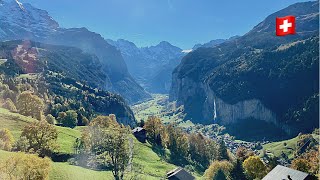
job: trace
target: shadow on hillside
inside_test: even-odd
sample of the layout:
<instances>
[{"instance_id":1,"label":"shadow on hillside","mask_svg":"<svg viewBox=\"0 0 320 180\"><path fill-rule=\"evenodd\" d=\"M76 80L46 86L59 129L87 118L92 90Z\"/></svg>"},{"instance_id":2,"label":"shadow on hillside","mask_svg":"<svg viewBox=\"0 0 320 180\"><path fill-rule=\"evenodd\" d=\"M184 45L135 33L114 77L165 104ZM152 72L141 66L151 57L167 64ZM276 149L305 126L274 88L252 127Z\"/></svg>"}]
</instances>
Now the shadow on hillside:
<instances>
[{"instance_id":1,"label":"shadow on hillside","mask_svg":"<svg viewBox=\"0 0 320 180\"><path fill-rule=\"evenodd\" d=\"M177 166L185 168L188 167L188 170L191 171L196 172L199 174L203 174L203 172L207 169L199 164L195 163L190 160L189 160L177 153L173 153L169 152L164 148L161 146L157 145L153 145L152 148L153 152L154 152L163 160L171 164L173 164Z\"/></svg>"},{"instance_id":2,"label":"shadow on hillside","mask_svg":"<svg viewBox=\"0 0 320 180\"><path fill-rule=\"evenodd\" d=\"M73 155L68 154L54 153L51 155L51 157L52 161L57 162L67 162L71 157L72 159Z\"/></svg>"}]
</instances>

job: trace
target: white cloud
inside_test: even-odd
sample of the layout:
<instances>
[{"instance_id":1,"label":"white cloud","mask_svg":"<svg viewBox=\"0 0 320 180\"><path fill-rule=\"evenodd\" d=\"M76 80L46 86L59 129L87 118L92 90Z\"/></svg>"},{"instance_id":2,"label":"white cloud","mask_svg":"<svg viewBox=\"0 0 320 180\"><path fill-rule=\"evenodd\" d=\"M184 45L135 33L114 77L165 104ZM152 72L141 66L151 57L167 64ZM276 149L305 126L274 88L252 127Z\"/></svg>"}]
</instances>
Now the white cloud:
<instances>
[{"instance_id":1,"label":"white cloud","mask_svg":"<svg viewBox=\"0 0 320 180\"><path fill-rule=\"evenodd\" d=\"M187 53L185 54L192 52L194 50L190 49L188 50L183 50L182 53Z\"/></svg>"}]
</instances>

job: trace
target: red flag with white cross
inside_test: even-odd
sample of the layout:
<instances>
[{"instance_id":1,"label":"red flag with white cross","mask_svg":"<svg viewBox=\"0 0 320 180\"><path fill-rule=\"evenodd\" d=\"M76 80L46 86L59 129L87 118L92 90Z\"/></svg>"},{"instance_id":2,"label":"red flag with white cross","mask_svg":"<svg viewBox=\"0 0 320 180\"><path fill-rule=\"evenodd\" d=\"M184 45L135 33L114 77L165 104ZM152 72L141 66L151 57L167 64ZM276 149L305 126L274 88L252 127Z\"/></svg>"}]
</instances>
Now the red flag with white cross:
<instances>
[{"instance_id":1,"label":"red flag with white cross","mask_svg":"<svg viewBox=\"0 0 320 180\"><path fill-rule=\"evenodd\" d=\"M277 17L276 20L276 35L279 36L283 36L291 34L295 34L296 33L295 28L296 24L295 21L295 17L293 16L288 16L284 17Z\"/></svg>"}]
</instances>

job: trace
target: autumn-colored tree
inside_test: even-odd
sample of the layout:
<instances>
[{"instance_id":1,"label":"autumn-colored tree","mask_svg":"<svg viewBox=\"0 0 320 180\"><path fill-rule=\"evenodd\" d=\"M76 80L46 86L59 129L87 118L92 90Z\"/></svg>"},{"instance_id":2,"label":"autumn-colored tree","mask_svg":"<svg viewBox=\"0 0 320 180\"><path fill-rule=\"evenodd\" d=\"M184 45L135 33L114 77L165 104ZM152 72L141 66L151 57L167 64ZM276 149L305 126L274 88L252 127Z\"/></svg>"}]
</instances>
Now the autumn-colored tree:
<instances>
[{"instance_id":1,"label":"autumn-colored tree","mask_svg":"<svg viewBox=\"0 0 320 180\"><path fill-rule=\"evenodd\" d=\"M72 110L68 110L63 118L61 118L61 122L63 126L73 128L77 125L78 122L77 117L78 116L76 112L77 111Z\"/></svg>"},{"instance_id":2,"label":"autumn-colored tree","mask_svg":"<svg viewBox=\"0 0 320 180\"><path fill-rule=\"evenodd\" d=\"M176 124L170 124L165 127L165 135L163 135L165 139L164 140L167 148L170 149L171 153L173 153L174 155L178 155L177 154L181 156L186 157L188 152L188 138L186 134L182 131L182 129L176 126L174 125Z\"/></svg>"},{"instance_id":3,"label":"autumn-colored tree","mask_svg":"<svg viewBox=\"0 0 320 180\"><path fill-rule=\"evenodd\" d=\"M42 158L32 154L28 154L22 153L20 152L10 157L4 162L0 164L0 179L14 179L19 180L17 179L26 180L45 180L49 179L49 174L51 166L51 162L49 158L45 157L46 158Z\"/></svg>"},{"instance_id":4,"label":"autumn-colored tree","mask_svg":"<svg viewBox=\"0 0 320 180\"><path fill-rule=\"evenodd\" d=\"M7 109L12 112L17 112L17 108L16 107L11 99L7 98L4 103L3 106L3 108Z\"/></svg>"},{"instance_id":5,"label":"autumn-colored tree","mask_svg":"<svg viewBox=\"0 0 320 180\"><path fill-rule=\"evenodd\" d=\"M298 158L296 159L295 159L292 161L291 168L304 172L308 173L310 168L311 168L309 163L306 159L302 158Z\"/></svg>"},{"instance_id":6,"label":"autumn-colored tree","mask_svg":"<svg viewBox=\"0 0 320 180\"><path fill-rule=\"evenodd\" d=\"M200 164L204 167L202 168L207 168L213 160L217 160L218 154L218 144L214 141L205 137L201 134L200 133L194 134L196 133L192 133L188 136L189 146L189 156L191 160Z\"/></svg>"},{"instance_id":7,"label":"autumn-colored tree","mask_svg":"<svg viewBox=\"0 0 320 180\"><path fill-rule=\"evenodd\" d=\"M255 178L261 179L266 175L267 171L267 167L265 165L258 156L249 156L243 163L243 167L245 170L246 175L251 179L257 179Z\"/></svg>"},{"instance_id":8,"label":"autumn-colored tree","mask_svg":"<svg viewBox=\"0 0 320 180\"><path fill-rule=\"evenodd\" d=\"M246 148L241 146L241 147L238 148L236 152L236 155L238 159L242 161L242 162L250 156L253 156L254 154L252 151Z\"/></svg>"},{"instance_id":9,"label":"autumn-colored tree","mask_svg":"<svg viewBox=\"0 0 320 180\"><path fill-rule=\"evenodd\" d=\"M163 125L160 118L154 116L150 116L146 122L144 127L146 130L148 139L151 143L155 143L159 145L161 145L161 135L163 132Z\"/></svg>"},{"instance_id":10,"label":"autumn-colored tree","mask_svg":"<svg viewBox=\"0 0 320 180\"><path fill-rule=\"evenodd\" d=\"M222 171L224 175L224 177L228 180L232 179L230 174L233 168L233 166L230 162L226 161L214 161L214 163L213 161L207 170L206 170L204 175L205 179L212 180L216 177L221 177L221 173L219 176L219 171Z\"/></svg>"},{"instance_id":11,"label":"autumn-colored tree","mask_svg":"<svg viewBox=\"0 0 320 180\"><path fill-rule=\"evenodd\" d=\"M112 116L99 116L92 121L82 135L82 139L85 148L88 153L95 155L97 159L102 159L107 166L111 169L115 179L118 180L122 180L124 176L124 172L127 166L128 166L130 149L129 146L129 136L128 138L129 130L125 127L123 127L118 124Z\"/></svg>"},{"instance_id":12,"label":"autumn-colored tree","mask_svg":"<svg viewBox=\"0 0 320 180\"><path fill-rule=\"evenodd\" d=\"M5 151L10 151L12 148L13 142L14 144L14 139L12 134L9 129L1 129L0 132L0 149L7 150Z\"/></svg>"},{"instance_id":13,"label":"autumn-colored tree","mask_svg":"<svg viewBox=\"0 0 320 180\"><path fill-rule=\"evenodd\" d=\"M192 160L196 162L200 162L198 163L204 164L204 161L206 161L206 156L205 158L206 150L206 144L205 139L202 134L198 133L197 134L193 133L189 135L189 149L191 161Z\"/></svg>"},{"instance_id":14,"label":"autumn-colored tree","mask_svg":"<svg viewBox=\"0 0 320 180\"><path fill-rule=\"evenodd\" d=\"M106 128L113 127L111 128L118 127L119 127L119 125L116 120L113 116L98 116L92 120L89 125L89 126L93 127Z\"/></svg>"},{"instance_id":15,"label":"autumn-colored tree","mask_svg":"<svg viewBox=\"0 0 320 180\"><path fill-rule=\"evenodd\" d=\"M24 127L19 141L27 141L27 147L21 147L17 147L18 150L23 150L23 149L29 152L33 152L38 154L42 157L50 155L58 146L56 142L57 141L58 133L56 129L53 125L51 125L45 121L41 121L37 122L31 123ZM25 143L23 143L24 145L25 146Z\"/></svg>"},{"instance_id":16,"label":"autumn-colored tree","mask_svg":"<svg viewBox=\"0 0 320 180\"><path fill-rule=\"evenodd\" d=\"M304 153L302 157L307 160L310 166L309 173L310 173L314 175L319 175L319 146L318 144L317 148L315 148L311 150L306 153Z\"/></svg>"},{"instance_id":17,"label":"autumn-colored tree","mask_svg":"<svg viewBox=\"0 0 320 180\"><path fill-rule=\"evenodd\" d=\"M44 104L42 100L42 99L35 95L34 95L30 92L27 91L20 94L17 99L17 108L20 114L27 116L30 116L39 120L41 120L43 109L44 111Z\"/></svg>"}]
</instances>

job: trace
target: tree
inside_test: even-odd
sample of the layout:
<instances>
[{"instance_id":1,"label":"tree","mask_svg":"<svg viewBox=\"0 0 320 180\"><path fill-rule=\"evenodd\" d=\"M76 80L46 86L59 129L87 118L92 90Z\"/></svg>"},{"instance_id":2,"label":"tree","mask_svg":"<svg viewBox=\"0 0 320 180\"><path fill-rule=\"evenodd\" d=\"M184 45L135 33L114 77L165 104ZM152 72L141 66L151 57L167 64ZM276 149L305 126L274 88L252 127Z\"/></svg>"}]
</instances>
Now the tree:
<instances>
[{"instance_id":1,"label":"tree","mask_svg":"<svg viewBox=\"0 0 320 180\"><path fill-rule=\"evenodd\" d=\"M161 145L161 135L163 131L163 125L161 121L162 120L157 117L153 116L150 116L146 122L144 127L146 130L148 139L151 143L155 143L156 144Z\"/></svg>"},{"instance_id":2,"label":"tree","mask_svg":"<svg viewBox=\"0 0 320 180\"><path fill-rule=\"evenodd\" d=\"M105 165L112 169L112 172L116 180L123 180L124 172L129 162L130 157L129 136L128 137L129 131L126 127L119 125L116 121L114 117L106 116L99 116L92 121L82 135L82 139L84 147L89 154L94 154L97 159L102 159Z\"/></svg>"},{"instance_id":3,"label":"tree","mask_svg":"<svg viewBox=\"0 0 320 180\"><path fill-rule=\"evenodd\" d=\"M265 165L258 156L250 156L250 157L246 159L243 163L243 167L245 170L245 172L250 179L257 179L255 178L261 179L265 176L267 172L266 171L267 169Z\"/></svg>"},{"instance_id":4,"label":"tree","mask_svg":"<svg viewBox=\"0 0 320 180\"><path fill-rule=\"evenodd\" d=\"M57 119L58 123L62 123L62 119L63 119L68 115L64 112L59 112L58 115Z\"/></svg>"},{"instance_id":5,"label":"tree","mask_svg":"<svg viewBox=\"0 0 320 180\"><path fill-rule=\"evenodd\" d=\"M30 116L39 120L41 120L42 113L44 109L44 104L42 100L37 96L32 94L31 92L25 91L18 96L17 103L17 108L20 114L27 116Z\"/></svg>"},{"instance_id":6,"label":"tree","mask_svg":"<svg viewBox=\"0 0 320 180\"><path fill-rule=\"evenodd\" d=\"M227 148L224 141L222 139L219 143L218 150L218 160L228 160L229 158L227 150Z\"/></svg>"},{"instance_id":7,"label":"tree","mask_svg":"<svg viewBox=\"0 0 320 180\"><path fill-rule=\"evenodd\" d=\"M182 129L177 127L173 124L169 124L169 125L165 127L166 131L165 136L165 140L164 140L167 147L171 152L174 156L179 155L185 157L187 156L188 150L188 138L186 134L182 131Z\"/></svg>"},{"instance_id":8,"label":"tree","mask_svg":"<svg viewBox=\"0 0 320 180\"><path fill-rule=\"evenodd\" d=\"M46 117L46 121L50 124L55 124L56 119L50 114L49 113Z\"/></svg>"},{"instance_id":9,"label":"tree","mask_svg":"<svg viewBox=\"0 0 320 180\"><path fill-rule=\"evenodd\" d=\"M112 116L99 116L95 118L90 122L89 126L93 127L106 128L110 128L108 127L112 128L119 127L119 125L116 120L117 119Z\"/></svg>"},{"instance_id":10,"label":"tree","mask_svg":"<svg viewBox=\"0 0 320 180\"><path fill-rule=\"evenodd\" d=\"M77 125L78 122L77 117L78 116L76 112L77 111L72 110L68 110L63 118L61 118L61 122L63 126L73 128Z\"/></svg>"},{"instance_id":11,"label":"tree","mask_svg":"<svg viewBox=\"0 0 320 180\"><path fill-rule=\"evenodd\" d=\"M40 122L35 122L25 126L20 137L20 141L27 141L27 147L17 147L18 150L25 150L28 152L33 152L38 154L42 157L50 155L54 150L58 147L56 141L57 141L58 133L55 127L54 126L49 124L45 121L38 121ZM25 144L18 142L21 144Z\"/></svg>"},{"instance_id":12,"label":"tree","mask_svg":"<svg viewBox=\"0 0 320 180\"><path fill-rule=\"evenodd\" d=\"M12 148L13 142L14 144L14 139L12 133L11 134L10 130L6 129L1 129L0 132L0 149L7 150L5 151L10 151Z\"/></svg>"},{"instance_id":13,"label":"tree","mask_svg":"<svg viewBox=\"0 0 320 180\"><path fill-rule=\"evenodd\" d=\"M236 152L236 154L237 158L241 160L242 162L250 156L253 156L254 154L252 151L244 147L239 147Z\"/></svg>"},{"instance_id":14,"label":"tree","mask_svg":"<svg viewBox=\"0 0 320 180\"><path fill-rule=\"evenodd\" d=\"M296 158L298 159L294 159L292 162L291 168L304 172L308 173L310 168L311 168L310 164L309 163L306 159L300 158Z\"/></svg>"},{"instance_id":15,"label":"tree","mask_svg":"<svg viewBox=\"0 0 320 180\"><path fill-rule=\"evenodd\" d=\"M213 179L218 176L218 177L222 178L223 176L222 174L221 176L221 172L220 172L220 176L219 173L218 175L219 171L222 171L224 175L225 179L226 179L230 180L231 178L230 174L233 167L233 166L230 162L226 161L214 161L214 163L213 161L207 170L206 170L204 175L206 179Z\"/></svg>"},{"instance_id":16,"label":"tree","mask_svg":"<svg viewBox=\"0 0 320 180\"><path fill-rule=\"evenodd\" d=\"M3 108L7 109L12 112L17 112L17 109L13 102L10 98L7 98L5 101L4 105L3 103Z\"/></svg>"},{"instance_id":17,"label":"tree","mask_svg":"<svg viewBox=\"0 0 320 180\"><path fill-rule=\"evenodd\" d=\"M223 169L219 169L215 174L213 178L213 180L227 180L227 178L223 171L221 170Z\"/></svg>"},{"instance_id":18,"label":"tree","mask_svg":"<svg viewBox=\"0 0 320 180\"><path fill-rule=\"evenodd\" d=\"M8 158L5 162L1 163L0 168L0 179L24 179L41 180L48 179L51 165L51 162L49 158L42 158L38 157L35 155L22 153L20 152Z\"/></svg>"},{"instance_id":19,"label":"tree","mask_svg":"<svg viewBox=\"0 0 320 180\"><path fill-rule=\"evenodd\" d=\"M231 170L231 175L232 179L237 180L245 180L247 179L244 173L244 170L242 165L242 161L239 159L237 159L234 164L233 167L232 172Z\"/></svg>"}]
</instances>

